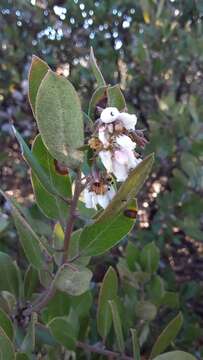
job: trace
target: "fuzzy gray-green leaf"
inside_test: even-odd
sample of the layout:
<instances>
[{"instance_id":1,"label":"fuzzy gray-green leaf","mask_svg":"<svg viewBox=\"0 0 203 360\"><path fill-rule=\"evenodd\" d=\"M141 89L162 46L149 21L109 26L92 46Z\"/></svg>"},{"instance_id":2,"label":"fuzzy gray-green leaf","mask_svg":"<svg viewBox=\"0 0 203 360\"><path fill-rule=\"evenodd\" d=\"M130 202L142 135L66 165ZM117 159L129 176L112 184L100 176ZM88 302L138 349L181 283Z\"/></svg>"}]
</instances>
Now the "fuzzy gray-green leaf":
<instances>
[{"instance_id":1,"label":"fuzzy gray-green leaf","mask_svg":"<svg viewBox=\"0 0 203 360\"><path fill-rule=\"evenodd\" d=\"M69 295L78 296L82 294L89 289L90 281L92 277L92 275L91 271L87 268L83 266L79 265L68 265L64 264L59 270L54 281L54 285L57 289L68 293Z\"/></svg>"},{"instance_id":2,"label":"fuzzy gray-green leaf","mask_svg":"<svg viewBox=\"0 0 203 360\"><path fill-rule=\"evenodd\" d=\"M50 182L55 187L56 191L59 196L51 194L46 190L32 170L31 174L32 184L36 200L38 205L46 216L53 219L60 219L62 222L64 218L67 218L68 210L69 206L63 199L71 198L71 184L70 179L68 175L62 175L57 172L54 164L54 160L44 145L41 138L40 134L38 134L35 139L32 146L32 152L39 164L43 169L46 173L48 177Z\"/></svg>"},{"instance_id":3,"label":"fuzzy gray-green leaf","mask_svg":"<svg viewBox=\"0 0 203 360\"><path fill-rule=\"evenodd\" d=\"M58 75L52 71L48 71L41 83L37 94L35 111L36 109L36 116L39 130L41 134L44 143L53 157L60 162L72 168L77 168L81 163L83 159L83 153L77 149L83 147L84 141L83 116L79 98L72 84L68 80L63 77Z\"/></svg>"},{"instance_id":4,"label":"fuzzy gray-green leaf","mask_svg":"<svg viewBox=\"0 0 203 360\"><path fill-rule=\"evenodd\" d=\"M46 74L49 69L49 66L42 60L38 57L34 55L32 58L32 61L29 74L29 101L34 115L35 113L35 105L37 93L39 87L42 80Z\"/></svg>"}]
</instances>

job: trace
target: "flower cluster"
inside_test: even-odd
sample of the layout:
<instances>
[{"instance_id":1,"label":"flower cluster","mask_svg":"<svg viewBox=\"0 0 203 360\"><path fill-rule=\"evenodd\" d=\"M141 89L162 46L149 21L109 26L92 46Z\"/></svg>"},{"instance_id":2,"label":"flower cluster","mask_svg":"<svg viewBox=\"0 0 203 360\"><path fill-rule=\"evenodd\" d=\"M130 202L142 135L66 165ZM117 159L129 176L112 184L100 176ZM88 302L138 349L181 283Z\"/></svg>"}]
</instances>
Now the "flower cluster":
<instances>
[{"instance_id":1,"label":"flower cluster","mask_svg":"<svg viewBox=\"0 0 203 360\"><path fill-rule=\"evenodd\" d=\"M128 176L130 171L136 167L141 161L141 159L135 151L136 145L135 127L137 122L137 117L133 113L132 115L125 112L120 112L116 107L108 107L102 111L100 117L97 122L96 130L92 137L89 141L89 145L100 159L108 174L113 174L118 182L123 182ZM88 208L94 207L98 204L104 208L106 207L116 192L111 184L110 188L105 182L101 182L98 190L89 182L84 192L85 203ZM93 183L100 181L98 177L94 179Z\"/></svg>"}]
</instances>

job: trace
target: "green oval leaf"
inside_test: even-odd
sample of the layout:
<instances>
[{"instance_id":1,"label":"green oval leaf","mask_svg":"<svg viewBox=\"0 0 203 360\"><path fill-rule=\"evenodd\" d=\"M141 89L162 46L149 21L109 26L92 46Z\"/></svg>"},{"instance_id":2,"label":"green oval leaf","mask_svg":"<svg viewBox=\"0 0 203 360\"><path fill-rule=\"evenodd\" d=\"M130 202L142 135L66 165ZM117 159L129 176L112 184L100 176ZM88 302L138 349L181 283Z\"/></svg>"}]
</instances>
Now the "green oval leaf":
<instances>
[{"instance_id":1,"label":"green oval leaf","mask_svg":"<svg viewBox=\"0 0 203 360\"><path fill-rule=\"evenodd\" d=\"M163 297L160 301L160 305L168 306L169 307L173 309L175 308L179 308L180 304L179 298L179 294L178 293L166 291Z\"/></svg>"},{"instance_id":2,"label":"green oval leaf","mask_svg":"<svg viewBox=\"0 0 203 360\"><path fill-rule=\"evenodd\" d=\"M45 255L50 256L47 250L38 236L27 221L24 216L20 211L20 207L9 197L0 189L0 193L4 196L6 200L10 202L12 206L12 214L19 237L21 245L28 260L30 264L32 264L36 269L40 269L44 268L45 262Z\"/></svg>"},{"instance_id":3,"label":"green oval leaf","mask_svg":"<svg viewBox=\"0 0 203 360\"><path fill-rule=\"evenodd\" d=\"M31 354L35 349L36 340L35 327L37 320L37 315L36 313L32 313L31 319L28 326L26 330L26 333L22 343L21 342L20 350L29 354Z\"/></svg>"},{"instance_id":4,"label":"green oval leaf","mask_svg":"<svg viewBox=\"0 0 203 360\"><path fill-rule=\"evenodd\" d=\"M9 338L1 327L0 328L0 359L12 360L16 359L15 358L14 348L12 343Z\"/></svg>"},{"instance_id":5,"label":"green oval leaf","mask_svg":"<svg viewBox=\"0 0 203 360\"><path fill-rule=\"evenodd\" d=\"M118 85L108 87L107 89L108 105L110 107L115 107L120 111L125 109L126 108L126 104L125 99L122 93L119 85L117 84Z\"/></svg>"},{"instance_id":6,"label":"green oval leaf","mask_svg":"<svg viewBox=\"0 0 203 360\"><path fill-rule=\"evenodd\" d=\"M16 360L29 360L29 357L25 354L27 353L18 352L17 354L16 352L15 359Z\"/></svg>"},{"instance_id":7,"label":"green oval leaf","mask_svg":"<svg viewBox=\"0 0 203 360\"><path fill-rule=\"evenodd\" d=\"M67 217L69 206L62 198L70 198L72 197L71 190L71 184L70 179L68 175L62 175L57 172L54 164L54 160L43 143L40 135L37 135L33 143L32 148L32 152L39 164L43 169L46 173L50 181L53 185L57 192L61 197L61 199L59 196L50 194L43 186L33 171L32 170L31 176L33 189L37 203L40 208L45 215L50 218L55 219L61 219L62 222Z\"/></svg>"},{"instance_id":8,"label":"green oval leaf","mask_svg":"<svg viewBox=\"0 0 203 360\"><path fill-rule=\"evenodd\" d=\"M139 248L135 246L135 244L130 241L129 241L127 246L126 249L126 259L128 267L131 271L133 271L137 270L136 265L138 262L139 264L140 250Z\"/></svg>"},{"instance_id":9,"label":"green oval leaf","mask_svg":"<svg viewBox=\"0 0 203 360\"><path fill-rule=\"evenodd\" d=\"M151 273L153 273L157 271L159 264L160 256L160 252L157 246L156 246L153 241L152 243L146 245L143 249L140 255L140 263L142 266L144 271Z\"/></svg>"},{"instance_id":10,"label":"green oval leaf","mask_svg":"<svg viewBox=\"0 0 203 360\"><path fill-rule=\"evenodd\" d=\"M109 303L112 315L114 328L115 333L118 347L118 349L121 353L124 352L125 346L123 335L122 327L121 322L121 321L118 310L116 302L114 300L110 300Z\"/></svg>"},{"instance_id":11,"label":"green oval leaf","mask_svg":"<svg viewBox=\"0 0 203 360\"><path fill-rule=\"evenodd\" d=\"M114 246L125 236L129 233L135 221L129 218L127 218L121 211L121 213L104 220L96 221L94 224L86 226L81 233L80 238L80 253L84 256L96 256L101 254L105 252Z\"/></svg>"},{"instance_id":12,"label":"green oval leaf","mask_svg":"<svg viewBox=\"0 0 203 360\"><path fill-rule=\"evenodd\" d=\"M13 131L19 144L20 145L22 154L24 158L43 186L48 192L54 195L57 195L57 192L46 173L33 154L23 139L20 134L15 128L13 125Z\"/></svg>"},{"instance_id":13,"label":"green oval leaf","mask_svg":"<svg viewBox=\"0 0 203 360\"><path fill-rule=\"evenodd\" d=\"M148 301L142 301L140 302L139 302L136 308L136 314L140 319L148 321L152 321L156 316L157 312L156 306Z\"/></svg>"},{"instance_id":14,"label":"green oval leaf","mask_svg":"<svg viewBox=\"0 0 203 360\"><path fill-rule=\"evenodd\" d=\"M30 299L37 289L37 288L39 285L39 277L37 269L33 267L30 265L27 270L25 274L24 281L24 295L26 299Z\"/></svg>"},{"instance_id":15,"label":"green oval leaf","mask_svg":"<svg viewBox=\"0 0 203 360\"><path fill-rule=\"evenodd\" d=\"M53 318L58 317L67 316L69 312L70 308L70 296L64 292L58 291L56 291L56 292L52 299L50 299L50 300L46 307L43 311L42 318L43 318L43 322L47 323L51 321Z\"/></svg>"},{"instance_id":16,"label":"green oval leaf","mask_svg":"<svg viewBox=\"0 0 203 360\"><path fill-rule=\"evenodd\" d=\"M172 320L171 320L167 326L162 332L159 336L155 343L153 347L150 355L150 359L154 359L154 358L165 350L176 337L180 330L182 326L183 322L183 318L181 313L180 313Z\"/></svg>"},{"instance_id":17,"label":"green oval leaf","mask_svg":"<svg viewBox=\"0 0 203 360\"><path fill-rule=\"evenodd\" d=\"M181 351L172 351L164 354L160 355L153 359L154 360L196 360L196 358L192 355L188 353Z\"/></svg>"},{"instance_id":18,"label":"green oval leaf","mask_svg":"<svg viewBox=\"0 0 203 360\"><path fill-rule=\"evenodd\" d=\"M39 238L30 226L26 221L16 209L13 209L12 213L17 231L19 236L20 242L29 263L33 265L36 269L42 269L44 266L45 262L45 258L43 252L45 249L42 244Z\"/></svg>"},{"instance_id":19,"label":"green oval leaf","mask_svg":"<svg viewBox=\"0 0 203 360\"><path fill-rule=\"evenodd\" d=\"M111 267L110 266L108 270L106 273L102 282L99 294L98 302L97 317L97 327L98 331L101 336L101 337L105 339L109 332L111 327L112 322L112 318L110 309L108 301L116 298L117 294L118 286L118 281L117 276L115 270Z\"/></svg>"},{"instance_id":20,"label":"green oval leaf","mask_svg":"<svg viewBox=\"0 0 203 360\"><path fill-rule=\"evenodd\" d=\"M74 310L78 317L78 318L82 318L80 319L87 317L89 314L90 309L92 305L93 299L93 297L91 289L79 296L75 296L73 297L69 296L69 298L71 302L71 306Z\"/></svg>"},{"instance_id":21,"label":"green oval leaf","mask_svg":"<svg viewBox=\"0 0 203 360\"><path fill-rule=\"evenodd\" d=\"M147 285L147 291L149 299L156 305L160 305L161 302L166 293L164 287L164 282L162 278L158 275L154 275L151 279L149 283Z\"/></svg>"},{"instance_id":22,"label":"green oval leaf","mask_svg":"<svg viewBox=\"0 0 203 360\"><path fill-rule=\"evenodd\" d=\"M53 337L50 330L47 326L45 326L41 323L36 323L35 329L36 335L36 342L41 344L43 345L48 344L46 345L51 345L51 347L57 348L57 342ZM51 359L54 360L54 358Z\"/></svg>"},{"instance_id":23,"label":"green oval leaf","mask_svg":"<svg viewBox=\"0 0 203 360\"><path fill-rule=\"evenodd\" d=\"M91 46L90 53L90 60L89 58L91 68L95 77L97 81L98 86L102 86L105 85L105 81L101 72L97 64L94 54L93 48Z\"/></svg>"},{"instance_id":24,"label":"green oval leaf","mask_svg":"<svg viewBox=\"0 0 203 360\"><path fill-rule=\"evenodd\" d=\"M49 66L42 60L38 57L34 55L33 54L32 61L29 73L29 101L34 115L35 111L35 105L37 93L39 87L42 80L46 74L49 69Z\"/></svg>"},{"instance_id":25,"label":"green oval leaf","mask_svg":"<svg viewBox=\"0 0 203 360\"><path fill-rule=\"evenodd\" d=\"M54 286L59 290L66 292L70 295L76 296L80 295L89 289L90 283L90 281L92 277L92 273L90 270L83 266L77 265L78 266L72 265L64 264L59 270L54 280Z\"/></svg>"},{"instance_id":26,"label":"green oval leaf","mask_svg":"<svg viewBox=\"0 0 203 360\"><path fill-rule=\"evenodd\" d=\"M75 348L76 342L74 334L74 327L69 323L65 317L56 317L49 322L48 326L54 338L67 349L70 350L74 350Z\"/></svg>"},{"instance_id":27,"label":"green oval leaf","mask_svg":"<svg viewBox=\"0 0 203 360\"><path fill-rule=\"evenodd\" d=\"M17 296L18 296L19 290L19 280L15 265L14 264L10 256L5 253L1 252L0 253L0 274L4 274L4 276L1 276L0 281L0 291L6 290L7 291Z\"/></svg>"},{"instance_id":28,"label":"green oval leaf","mask_svg":"<svg viewBox=\"0 0 203 360\"><path fill-rule=\"evenodd\" d=\"M134 360L141 360L140 350L139 341L137 336L137 332L136 329L132 329L132 327L130 330L132 339L133 349L133 356Z\"/></svg>"},{"instance_id":29,"label":"green oval leaf","mask_svg":"<svg viewBox=\"0 0 203 360\"><path fill-rule=\"evenodd\" d=\"M68 80L63 77L58 75L51 71L48 71L41 83L37 94L36 103L36 116L39 130L41 134L43 141L50 153L55 159L69 167L77 167L81 164L83 157L83 153L77 149L83 146L84 141L83 118L79 98L72 84Z\"/></svg>"},{"instance_id":30,"label":"green oval leaf","mask_svg":"<svg viewBox=\"0 0 203 360\"><path fill-rule=\"evenodd\" d=\"M13 338L14 332L12 323L10 319L6 313L0 308L0 326L4 331L11 341Z\"/></svg>"}]
</instances>

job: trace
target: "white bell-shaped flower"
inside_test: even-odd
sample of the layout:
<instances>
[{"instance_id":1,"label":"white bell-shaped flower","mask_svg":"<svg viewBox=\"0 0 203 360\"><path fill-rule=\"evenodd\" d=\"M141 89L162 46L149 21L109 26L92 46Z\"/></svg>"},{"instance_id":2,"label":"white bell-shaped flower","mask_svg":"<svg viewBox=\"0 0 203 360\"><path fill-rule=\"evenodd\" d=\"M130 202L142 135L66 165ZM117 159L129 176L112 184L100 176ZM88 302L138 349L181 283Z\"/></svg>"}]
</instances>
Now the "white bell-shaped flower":
<instances>
[{"instance_id":1,"label":"white bell-shaped flower","mask_svg":"<svg viewBox=\"0 0 203 360\"><path fill-rule=\"evenodd\" d=\"M103 150L99 152L99 155L103 164L107 171L107 172L111 173L113 172L112 163L112 155L111 151L107 150Z\"/></svg>"},{"instance_id":2,"label":"white bell-shaped flower","mask_svg":"<svg viewBox=\"0 0 203 360\"><path fill-rule=\"evenodd\" d=\"M129 114L124 112L120 112L117 118L117 119L121 121L124 127L128 130L135 130L135 127L137 123L137 116L134 114Z\"/></svg>"},{"instance_id":3,"label":"white bell-shaped flower","mask_svg":"<svg viewBox=\"0 0 203 360\"><path fill-rule=\"evenodd\" d=\"M86 208L93 208L97 209L97 207L98 203L101 207L105 209L108 205L114 196L116 192L113 186L109 186L104 194L97 194L93 191L92 191L87 188L85 188L84 193L84 199Z\"/></svg>"},{"instance_id":4,"label":"white bell-shaped flower","mask_svg":"<svg viewBox=\"0 0 203 360\"><path fill-rule=\"evenodd\" d=\"M108 147L109 143L109 140L110 136L108 130L105 126L100 126L99 129L98 135L99 139L102 143L105 146L103 147Z\"/></svg>"},{"instance_id":5,"label":"white bell-shaped flower","mask_svg":"<svg viewBox=\"0 0 203 360\"><path fill-rule=\"evenodd\" d=\"M131 140L129 136L124 134L116 137L116 147L113 151L107 150L103 150L99 152L100 158L104 166L109 173L113 173L118 181L121 182L125 180L128 176L130 170L135 168L141 160L136 158L134 151L136 144Z\"/></svg>"},{"instance_id":6,"label":"white bell-shaped flower","mask_svg":"<svg viewBox=\"0 0 203 360\"><path fill-rule=\"evenodd\" d=\"M135 142L132 141L130 137L124 134L120 135L116 137L116 142L120 147L125 149L128 150L134 150L136 146Z\"/></svg>"},{"instance_id":7,"label":"white bell-shaped flower","mask_svg":"<svg viewBox=\"0 0 203 360\"><path fill-rule=\"evenodd\" d=\"M133 169L138 165L141 160L136 158L136 157L133 151L122 148L123 149L117 150L114 153L114 157L112 163L113 172L119 182L125 181L131 169Z\"/></svg>"},{"instance_id":8,"label":"white bell-shaped flower","mask_svg":"<svg viewBox=\"0 0 203 360\"><path fill-rule=\"evenodd\" d=\"M103 123L110 123L116 121L120 113L118 109L114 107L109 107L105 109L101 112L100 118Z\"/></svg>"}]
</instances>

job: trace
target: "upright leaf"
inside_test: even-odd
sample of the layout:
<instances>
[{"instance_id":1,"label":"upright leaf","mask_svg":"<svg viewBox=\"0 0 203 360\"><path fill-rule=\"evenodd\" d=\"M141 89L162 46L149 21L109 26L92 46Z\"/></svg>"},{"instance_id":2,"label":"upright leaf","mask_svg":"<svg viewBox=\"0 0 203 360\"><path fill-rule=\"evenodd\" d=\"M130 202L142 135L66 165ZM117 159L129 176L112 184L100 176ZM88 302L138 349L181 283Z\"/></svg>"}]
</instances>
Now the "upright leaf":
<instances>
[{"instance_id":1,"label":"upright leaf","mask_svg":"<svg viewBox=\"0 0 203 360\"><path fill-rule=\"evenodd\" d=\"M12 341L14 333L13 326L11 321L7 314L0 308L0 326L4 331L5 333L11 341Z\"/></svg>"},{"instance_id":2,"label":"upright leaf","mask_svg":"<svg viewBox=\"0 0 203 360\"><path fill-rule=\"evenodd\" d=\"M57 348L57 342L53 337L50 330L47 326L42 325L41 321L40 323L38 322L35 327L36 339L37 344L39 343L44 345L47 344L47 345L51 345L51 347Z\"/></svg>"},{"instance_id":3,"label":"upright leaf","mask_svg":"<svg viewBox=\"0 0 203 360\"><path fill-rule=\"evenodd\" d=\"M8 314L12 314L15 309L17 304L17 300L15 296L15 295L10 292L6 290L2 290L0 296L0 307ZM1 272L1 267L0 270Z\"/></svg>"},{"instance_id":4,"label":"upright leaf","mask_svg":"<svg viewBox=\"0 0 203 360\"><path fill-rule=\"evenodd\" d=\"M16 130L14 126L13 125L13 130L17 140L21 148L22 155L32 170L39 180L40 182L47 191L52 194L56 196L57 192L46 173L33 154L26 143L25 142L18 131Z\"/></svg>"},{"instance_id":5,"label":"upright leaf","mask_svg":"<svg viewBox=\"0 0 203 360\"><path fill-rule=\"evenodd\" d=\"M161 302L162 304L162 300L166 293L164 287L164 283L162 278L158 275L154 275L151 279L149 283L147 285L147 292L150 300L156 305L160 305Z\"/></svg>"},{"instance_id":6,"label":"upright leaf","mask_svg":"<svg viewBox=\"0 0 203 360\"><path fill-rule=\"evenodd\" d=\"M112 318L110 309L108 301L111 300L115 299L117 295L118 286L118 282L117 277L115 270L111 267L110 266L108 270L106 273L102 282L99 294L98 304L97 315L97 328L99 333L103 339L105 339L109 332L111 327L112 322Z\"/></svg>"},{"instance_id":7,"label":"upright leaf","mask_svg":"<svg viewBox=\"0 0 203 360\"><path fill-rule=\"evenodd\" d=\"M34 115L35 113L35 105L37 93L39 86L42 80L46 74L49 69L49 66L42 60L38 57L34 55L33 54L29 75L29 101Z\"/></svg>"},{"instance_id":8,"label":"upright leaf","mask_svg":"<svg viewBox=\"0 0 203 360\"><path fill-rule=\"evenodd\" d=\"M37 289L37 288L39 285L39 275L37 269L33 267L30 265L27 270L25 274L24 281L24 294L26 299L30 299Z\"/></svg>"},{"instance_id":9,"label":"upright leaf","mask_svg":"<svg viewBox=\"0 0 203 360\"><path fill-rule=\"evenodd\" d=\"M92 294L91 289L78 296L70 297L69 295L70 302L71 300L71 305L78 317L82 319L88 315L92 304L93 298Z\"/></svg>"},{"instance_id":10,"label":"upright leaf","mask_svg":"<svg viewBox=\"0 0 203 360\"><path fill-rule=\"evenodd\" d=\"M79 98L72 84L68 80L63 77L58 75L51 71L48 71L41 83L37 94L36 103L36 116L39 130L43 141L51 154L55 159L69 167L77 167L81 164L83 157L83 153L77 149L83 146L84 139L83 120L83 116L80 103Z\"/></svg>"},{"instance_id":11,"label":"upright leaf","mask_svg":"<svg viewBox=\"0 0 203 360\"><path fill-rule=\"evenodd\" d=\"M45 255L50 256L39 237L38 236L34 231L30 225L23 216L19 210L19 208L12 199L7 196L4 192L0 190L0 193L11 203L12 207L12 214L19 237L21 245L28 260L30 264L32 264L36 269L40 269L44 268L45 260Z\"/></svg>"},{"instance_id":12,"label":"upright leaf","mask_svg":"<svg viewBox=\"0 0 203 360\"><path fill-rule=\"evenodd\" d=\"M3 359L10 360L15 360L15 355L13 345L9 338L1 327L0 328L0 359L5 360Z\"/></svg>"},{"instance_id":13,"label":"upright leaf","mask_svg":"<svg viewBox=\"0 0 203 360\"><path fill-rule=\"evenodd\" d=\"M159 264L160 256L160 252L158 248L154 243L154 242L151 243L146 245L142 251L140 255L140 262L145 272L153 273L157 271Z\"/></svg>"},{"instance_id":14,"label":"upright leaf","mask_svg":"<svg viewBox=\"0 0 203 360\"><path fill-rule=\"evenodd\" d=\"M125 99L122 93L119 85L114 85L116 86L111 86L107 88L108 104L108 106L112 107L116 107L120 111L125 109L126 108L126 104Z\"/></svg>"},{"instance_id":15,"label":"upright leaf","mask_svg":"<svg viewBox=\"0 0 203 360\"><path fill-rule=\"evenodd\" d=\"M28 260L30 264L32 264L36 269L40 269L44 267L45 259L43 252L45 249L42 244L39 238L33 230L26 221L16 209L13 209L12 213L17 231L20 239L21 245Z\"/></svg>"},{"instance_id":16,"label":"upright leaf","mask_svg":"<svg viewBox=\"0 0 203 360\"><path fill-rule=\"evenodd\" d=\"M134 329L130 329L131 333L133 348L133 356L134 360L141 360L140 350L138 337L137 336L137 331Z\"/></svg>"},{"instance_id":17,"label":"upright leaf","mask_svg":"<svg viewBox=\"0 0 203 360\"><path fill-rule=\"evenodd\" d=\"M124 341L122 328L121 321L118 310L116 302L114 300L110 300L109 303L111 310L113 321L114 329L116 337L118 348L121 354L122 353L123 353L125 348L125 344Z\"/></svg>"},{"instance_id":18,"label":"upright leaf","mask_svg":"<svg viewBox=\"0 0 203 360\"><path fill-rule=\"evenodd\" d=\"M135 271L136 269L136 264L139 262L140 252L139 248L135 246L135 244L130 241L129 241L126 248L126 259L128 267L131 271Z\"/></svg>"},{"instance_id":19,"label":"upright leaf","mask_svg":"<svg viewBox=\"0 0 203 360\"><path fill-rule=\"evenodd\" d=\"M67 349L70 350L74 350L75 348L76 342L75 338L74 329L72 325L68 321L65 317L56 317L49 322L48 326L52 333L54 338Z\"/></svg>"},{"instance_id":20,"label":"upright leaf","mask_svg":"<svg viewBox=\"0 0 203 360\"><path fill-rule=\"evenodd\" d=\"M101 72L97 64L94 54L93 48L91 46L90 53L90 65L95 77L97 81L98 86L103 86L105 85L105 81Z\"/></svg>"},{"instance_id":21,"label":"upright leaf","mask_svg":"<svg viewBox=\"0 0 203 360\"><path fill-rule=\"evenodd\" d=\"M35 349L36 338L35 331L35 327L37 320L37 314L35 313L33 313L31 319L31 320L28 327L26 331L26 333L20 348L21 348L21 351L24 352L31 354Z\"/></svg>"},{"instance_id":22,"label":"upright leaf","mask_svg":"<svg viewBox=\"0 0 203 360\"><path fill-rule=\"evenodd\" d=\"M38 178L33 171L31 175L32 183L35 196L37 203L45 215L53 219L61 219L62 222L64 218L67 218L67 216L69 205L61 198L71 198L71 184L70 179L68 175L62 175L57 172L54 164L54 160L43 143L40 135L37 135L33 143L32 148L32 152L39 164L43 169L46 173L48 177L50 182L56 190L61 197L49 193L44 187L41 183Z\"/></svg>"},{"instance_id":23,"label":"upright leaf","mask_svg":"<svg viewBox=\"0 0 203 360\"><path fill-rule=\"evenodd\" d=\"M13 262L9 255L5 254L7 253L0 252L0 274L4 274L0 278L0 291L6 290L7 291L17 296L18 296L19 292L19 285L20 287L18 275L16 271L16 267Z\"/></svg>"},{"instance_id":24,"label":"upright leaf","mask_svg":"<svg viewBox=\"0 0 203 360\"><path fill-rule=\"evenodd\" d=\"M173 309L175 308L179 308L180 304L179 295L178 293L166 291L163 297L160 301L160 305L168 306L169 307Z\"/></svg>"},{"instance_id":25,"label":"upright leaf","mask_svg":"<svg viewBox=\"0 0 203 360\"><path fill-rule=\"evenodd\" d=\"M70 296L64 292L58 291L56 291L55 295L51 298L46 307L43 311L43 316L42 314L43 320L43 322L47 323L51 321L53 318L61 316L67 316L69 312L70 308Z\"/></svg>"},{"instance_id":26,"label":"upright leaf","mask_svg":"<svg viewBox=\"0 0 203 360\"><path fill-rule=\"evenodd\" d=\"M183 318L181 313L180 313L172 320L171 320L167 326L162 332L159 336L155 343L153 347L150 355L150 359L154 359L154 358L165 350L176 337L178 334L182 326L183 322Z\"/></svg>"},{"instance_id":27,"label":"upright leaf","mask_svg":"<svg viewBox=\"0 0 203 360\"><path fill-rule=\"evenodd\" d=\"M152 360L197 360L194 356L188 353L181 351L171 351L158 356Z\"/></svg>"}]
</instances>

